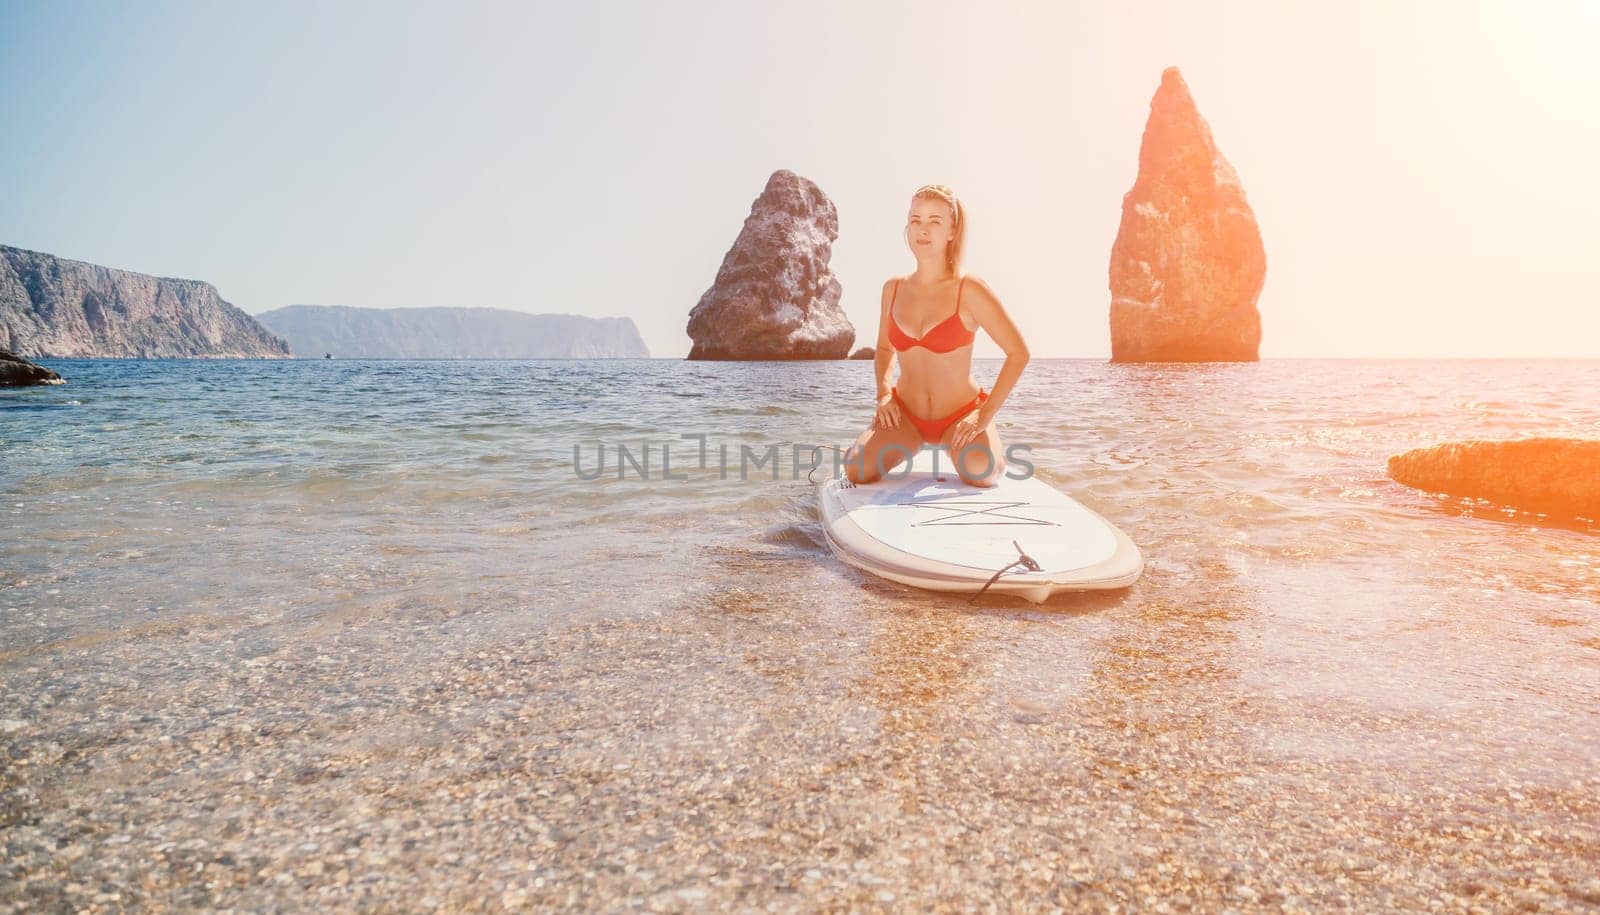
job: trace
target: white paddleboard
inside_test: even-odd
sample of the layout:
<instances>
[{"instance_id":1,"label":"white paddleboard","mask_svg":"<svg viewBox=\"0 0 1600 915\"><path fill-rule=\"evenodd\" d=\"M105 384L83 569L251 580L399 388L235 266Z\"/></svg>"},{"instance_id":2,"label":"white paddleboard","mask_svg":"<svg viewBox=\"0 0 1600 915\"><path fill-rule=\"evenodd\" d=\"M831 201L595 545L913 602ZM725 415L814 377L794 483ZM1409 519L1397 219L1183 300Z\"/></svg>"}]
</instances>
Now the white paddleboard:
<instances>
[{"instance_id":1,"label":"white paddleboard","mask_svg":"<svg viewBox=\"0 0 1600 915\"><path fill-rule=\"evenodd\" d=\"M1004 475L995 487L973 487L962 481L942 448L938 452L940 473L897 466L878 482L854 485L842 476L817 485L821 521L830 546L843 561L881 577L923 589L957 592L1007 592L1037 603L1060 591L1115 589L1130 586L1141 574L1144 560L1130 538L1102 517L1035 476L1020 480ZM918 465L932 453L917 454Z\"/></svg>"}]
</instances>

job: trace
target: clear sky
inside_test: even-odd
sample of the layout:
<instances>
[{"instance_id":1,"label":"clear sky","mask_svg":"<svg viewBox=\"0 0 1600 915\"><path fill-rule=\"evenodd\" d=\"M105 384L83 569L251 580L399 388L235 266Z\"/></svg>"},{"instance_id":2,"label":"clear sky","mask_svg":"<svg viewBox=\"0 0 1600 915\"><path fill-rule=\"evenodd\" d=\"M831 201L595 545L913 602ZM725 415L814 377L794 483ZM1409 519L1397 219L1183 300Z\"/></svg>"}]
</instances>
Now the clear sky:
<instances>
[{"instance_id":1,"label":"clear sky","mask_svg":"<svg viewBox=\"0 0 1600 915\"><path fill-rule=\"evenodd\" d=\"M771 171L786 167L815 181L838 205L842 230L832 258L860 344L873 343L881 281L915 267L900 235L911 190L926 182L951 184L970 208L968 269L995 288L1038 356L1108 356L1108 259L1161 69L1179 66L1222 151L1238 171L1267 247L1261 356L1600 357L1600 1L975 3L929 2L437 4L0 3L0 242L139 272L204 279L249 313L295 303L377 306L456 305L633 317L655 356L686 355L685 324ZM980 334L979 356L999 352Z\"/></svg>"}]
</instances>

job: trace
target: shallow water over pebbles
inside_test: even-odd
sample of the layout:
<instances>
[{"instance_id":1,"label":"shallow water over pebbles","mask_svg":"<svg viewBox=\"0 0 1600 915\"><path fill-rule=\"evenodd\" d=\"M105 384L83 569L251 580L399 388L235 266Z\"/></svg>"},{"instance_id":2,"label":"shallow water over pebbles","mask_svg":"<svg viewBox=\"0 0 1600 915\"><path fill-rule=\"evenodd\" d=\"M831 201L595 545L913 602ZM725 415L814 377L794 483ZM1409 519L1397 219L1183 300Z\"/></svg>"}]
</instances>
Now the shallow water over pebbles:
<instances>
[{"instance_id":1,"label":"shallow water over pebbles","mask_svg":"<svg viewBox=\"0 0 1600 915\"><path fill-rule=\"evenodd\" d=\"M1440 500L1386 480L1387 455L1440 440L1546 434L1600 437L1600 362L1271 360L1251 365L1133 367L1088 360L1036 360L1002 413L1002 436L1028 445L1039 474L1121 526L1146 553L1146 575L1128 592L1057 597L1039 607L1000 597L978 606L877 580L837 563L823 544L809 488L783 445L778 466L738 479L740 445L846 443L869 417L871 363L725 364L625 360L582 362L50 362L70 384L0 395L0 847L0 907L159 906L652 909L1281 908L1594 908L1600 899L1591 864L1600 854L1600 538L1593 529ZM615 447L650 443L650 480L615 479ZM604 444L611 473L585 482L573 465ZM684 481L660 478L665 443Z\"/></svg>"}]
</instances>

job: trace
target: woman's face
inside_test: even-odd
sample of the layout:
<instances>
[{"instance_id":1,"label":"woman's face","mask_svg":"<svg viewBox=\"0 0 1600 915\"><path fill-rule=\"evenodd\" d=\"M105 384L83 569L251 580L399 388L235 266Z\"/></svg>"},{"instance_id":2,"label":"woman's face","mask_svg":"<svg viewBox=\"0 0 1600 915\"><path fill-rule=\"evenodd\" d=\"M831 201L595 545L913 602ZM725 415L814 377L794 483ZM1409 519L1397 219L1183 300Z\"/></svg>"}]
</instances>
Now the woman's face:
<instances>
[{"instance_id":1,"label":"woman's face","mask_svg":"<svg viewBox=\"0 0 1600 915\"><path fill-rule=\"evenodd\" d=\"M953 217L949 204L939 198L921 198L913 201L907 224L907 239L913 250L920 256L926 254L942 254L953 235Z\"/></svg>"}]
</instances>

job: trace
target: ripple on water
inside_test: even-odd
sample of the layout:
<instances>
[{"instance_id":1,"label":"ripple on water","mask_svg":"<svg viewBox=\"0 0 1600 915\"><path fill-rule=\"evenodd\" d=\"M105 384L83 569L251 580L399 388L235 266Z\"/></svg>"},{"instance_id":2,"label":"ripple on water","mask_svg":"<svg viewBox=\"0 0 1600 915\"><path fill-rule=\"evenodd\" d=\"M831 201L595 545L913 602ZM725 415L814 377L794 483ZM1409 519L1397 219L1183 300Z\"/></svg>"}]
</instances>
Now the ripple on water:
<instances>
[{"instance_id":1,"label":"ripple on water","mask_svg":"<svg viewBox=\"0 0 1600 915\"><path fill-rule=\"evenodd\" d=\"M771 442L849 443L870 416L871 367L860 363L518 362L301 362L282 364L225 361L73 362L71 409L57 392L0 395L0 494L32 535L0 542L0 567L31 574L57 567L63 595L8 587L19 613L50 605L52 630L71 635L113 627L136 606L182 607L206 595L211 613L249 617L263 601L309 601L324 613L390 591L419 607L459 606L467 600L530 611L526 592L547 578L550 601L584 604L589 585L608 591L607 613L644 613L650 589L689 594L709 585L745 589L764 602L832 601L829 613L851 613L856 600L901 600L908 593L840 568L825 548L808 485L795 479L780 446L781 475L737 473L741 444L760 454ZM1600 556L1592 525L1569 526L1430 497L1387 480L1386 457L1404 449L1460 437L1600 430L1600 370L1595 363L1280 361L1224 366L1140 366L1044 359L1032 361L999 418L1006 442L1025 445L1038 474L1126 529L1147 555L1147 579L1124 598L1133 604L1175 597L1199 605L1245 589L1254 635L1229 660L1254 687L1317 701L1363 703L1428 716L1470 710L1497 718L1506 696L1553 711L1557 721L1595 732L1576 683L1600 636ZM649 452L649 479L616 479L616 445ZM606 474L583 481L572 464L574 445L589 468L597 442L608 447ZM349 586L323 579L333 558L350 559ZM549 570L600 561L594 576L552 576ZM681 481L662 479L661 449L669 443ZM679 436L705 434L711 463L698 467L697 443ZM999 362L979 360L975 372L989 384ZM728 449L731 479L718 476L719 447ZM99 593L118 595L109 611L91 610Z\"/></svg>"}]
</instances>

